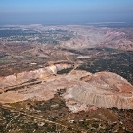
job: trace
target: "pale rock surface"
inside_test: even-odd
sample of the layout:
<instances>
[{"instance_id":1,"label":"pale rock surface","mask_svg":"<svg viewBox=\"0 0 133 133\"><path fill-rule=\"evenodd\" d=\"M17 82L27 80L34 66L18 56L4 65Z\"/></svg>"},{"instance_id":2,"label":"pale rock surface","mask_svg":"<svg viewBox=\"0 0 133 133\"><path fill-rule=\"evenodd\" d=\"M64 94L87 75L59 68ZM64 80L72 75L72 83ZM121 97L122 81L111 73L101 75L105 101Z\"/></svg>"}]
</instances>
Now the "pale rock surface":
<instances>
[{"instance_id":1,"label":"pale rock surface","mask_svg":"<svg viewBox=\"0 0 133 133\"><path fill-rule=\"evenodd\" d=\"M98 107L103 107L107 108L116 107L120 109L133 109L133 86L129 83L125 79L118 75L114 73L108 72L98 72L100 73L96 73L90 76L82 77L81 80L86 82L80 82L71 88L67 89L67 93L65 94L64 98L69 100L70 98L81 103L88 105L94 105Z\"/></svg>"},{"instance_id":2,"label":"pale rock surface","mask_svg":"<svg viewBox=\"0 0 133 133\"><path fill-rule=\"evenodd\" d=\"M15 90L10 90L6 92L1 93L0 96L0 103L11 103L25 100L29 99L38 100L48 100L54 97L54 94L56 94L58 90L62 89L66 89L66 91L62 96L65 100L67 105L72 112L77 112L83 110L87 111L93 107L103 107L107 108L116 107L120 109L133 109L133 86L126 80L120 76L114 73L108 72L100 72L93 74L85 71L77 70L73 70L68 73L69 74L55 75L57 76L52 75L45 78L45 82L43 79L45 73L44 69L40 69L33 72L30 72L29 76L25 71L24 73L25 76L19 76L19 82L21 83L26 81L32 77L37 78L42 81L41 83L32 85L27 87L26 85L22 88ZM10 76L4 77L4 83L1 78L0 80L3 82L0 82L1 86L9 86L9 83L12 82L16 81L16 77L12 75ZM47 68L51 73L55 73L63 68L68 68L69 65L64 64L61 65L51 66ZM39 72L38 76L37 72ZM21 79L20 77L22 77L22 80Z\"/></svg>"},{"instance_id":3,"label":"pale rock surface","mask_svg":"<svg viewBox=\"0 0 133 133\"><path fill-rule=\"evenodd\" d=\"M5 88L6 88L17 85L21 84L25 82L27 82L33 80L40 79L44 79L50 76L51 75L56 74L58 70L59 71L63 69L71 68L72 66L72 64L62 63L59 64L54 64L44 68L42 68L35 70L26 72L26 71L12 75L11 75L4 77L0 77L0 88L1 92L3 90L4 92Z\"/></svg>"}]
</instances>

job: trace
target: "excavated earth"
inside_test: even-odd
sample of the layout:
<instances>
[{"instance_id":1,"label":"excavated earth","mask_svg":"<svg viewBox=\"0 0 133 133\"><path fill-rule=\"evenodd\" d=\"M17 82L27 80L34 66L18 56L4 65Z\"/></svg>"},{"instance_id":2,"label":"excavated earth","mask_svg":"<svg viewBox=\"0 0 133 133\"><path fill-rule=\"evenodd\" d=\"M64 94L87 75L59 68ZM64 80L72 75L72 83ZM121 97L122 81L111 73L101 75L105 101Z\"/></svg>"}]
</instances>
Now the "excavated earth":
<instances>
[{"instance_id":1,"label":"excavated earth","mask_svg":"<svg viewBox=\"0 0 133 133\"><path fill-rule=\"evenodd\" d=\"M32 71L19 73L17 74L11 75L4 77L0 77L0 102L3 103L12 103L20 101L28 100L29 99L42 101L40 100L48 100L54 97L54 93L55 95L59 90L64 89L67 91L62 95L63 100L64 98L66 102L66 104L72 112L77 112L83 110L88 110L91 108L99 107L103 107L107 108L116 107L120 109L133 109L133 86L125 79L118 75L114 73L108 72L98 72L94 74L85 71L77 70L72 70L67 74L57 74L57 71L59 71L63 69L72 68L73 66L72 64L63 63L59 64L55 64L47 67Z\"/></svg>"}]
</instances>

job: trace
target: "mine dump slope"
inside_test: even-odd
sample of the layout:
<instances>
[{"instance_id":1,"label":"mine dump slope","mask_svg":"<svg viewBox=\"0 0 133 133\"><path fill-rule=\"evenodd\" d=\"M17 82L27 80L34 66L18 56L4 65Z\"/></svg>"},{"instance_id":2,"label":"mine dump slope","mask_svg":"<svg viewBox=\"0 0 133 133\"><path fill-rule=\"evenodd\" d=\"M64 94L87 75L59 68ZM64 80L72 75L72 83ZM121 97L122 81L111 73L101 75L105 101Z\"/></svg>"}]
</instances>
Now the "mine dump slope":
<instances>
[{"instance_id":1,"label":"mine dump slope","mask_svg":"<svg viewBox=\"0 0 133 133\"><path fill-rule=\"evenodd\" d=\"M99 107L103 107L107 108L116 107L120 109L132 109L133 107L133 87L124 79L120 76L114 73L108 72L100 72L87 76L80 78L86 83L82 82L79 82L79 85L75 85L75 86L68 89L66 94L65 97L67 99L71 98L83 104L89 105L93 105Z\"/></svg>"},{"instance_id":2,"label":"mine dump slope","mask_svg":"<svg viewBox=\"0 0 133 133\"><path fill-rule=\"evenodd\" d=\"M48 100L54 97L54 94L56 94L58 90L62 89L66 89L66 92L62 95L65 100L67 105L71 111L76 112L82 110L88 110L90 106L104 107L107 108L116 107L120 109L133 109L133 86L126 80L120 76L114 73L108 72L100 72L93 74L85 71L75 70L70 71L68 74L57 75L55 76L59 70L66 69L72 67L72 64L56 64L48 67L33 71L20 73L16 75L12 75L5 77L1 77L0 80L1 91L0 98L0 102L3 103L11 103L25 100L29 99L38 100ZM20 86L26 82L31 82L32 79L34 84ZM40 82L35 82L37 81L42 81ZM11 89L10 85L12 84L12 85Z\"/></svg>"},{"instance_id":3,"label":"mine dump slope","mask_svg":"<svg viewBox=\"0 0 133 133\"><path fill-rule=\"evenodd\" d=\"M113 60L115 55L129 50L132 51L133 49L133 29L124 29L98 28L86 26L60 26L55 29L57 37L62 36L59 40L57 44L49 44L50 39L55 33L50 32L49 28L53 28L48 26L48 35L42 34L43 35L41 39L46 37L46 41L47 43L43 42L41 43L36 40L32 43L28 42L23 43L21 42L6 42L5 40L0 42L1 49L0 50L0 67L1 71L0 84L0 103L12 103L26 100L30 99L35 100L48 100L54 97L57 92L62 89L65 89L66 91L62 96L66 101L67 105L71 111L75 112L83 110L88 110L92 106L109 108L114 107L121 109L133 109L133 86L125 79L118 75L114 73L108 72L100 72L92 74L92 73L80 70L75 70L78 65L90 64L89 68L96 60L100 60L104 58ZM123 62L122 66L124 66L124 72L132 68L132 64ZM59 71L72 68L72 70L66 74L58 73ZM118 58L113 62L113 66L115 65L115 69L119 71L120 67L116 67L115 63L123 58ZM132 56L127 56L125 59L123 54L124 61L131 62ZM40 32L45 33L46 27L41 27ZM67 32L68 39L63 40L66 36ZM59 33L60 29L66 32L63 32ZM97 62L96 66L98 69L99 65ZM39 34L35 35L39 38ZM107 50L104 48L112 48ZM48 62L57 62L55 63L50 63ZM34 39L34 36L31 37Z\"/></svg>"},{"instance_id":4,"label":"mine dump slope","mask_svg":"<svg viewBox=\"0 0 133 133\"><path fill-rule=\"evenodd\" d=\"M63 69L71 68L72 66L72 64L68 63L70 64L66 63L61 63L59 64L54 64L47 67L41 68L36 70L30 71L25 71L21 73L15 73L15 74L3 77L0 77L0 87L1 91L5 91L5 89L9 89L7 88L15 86L17 85L20 85L26 82L34 81L35 80L40 79L42 80L48 77L53 74L56 74L58 70L59 71Z\"/></svg>"}]
</instances>

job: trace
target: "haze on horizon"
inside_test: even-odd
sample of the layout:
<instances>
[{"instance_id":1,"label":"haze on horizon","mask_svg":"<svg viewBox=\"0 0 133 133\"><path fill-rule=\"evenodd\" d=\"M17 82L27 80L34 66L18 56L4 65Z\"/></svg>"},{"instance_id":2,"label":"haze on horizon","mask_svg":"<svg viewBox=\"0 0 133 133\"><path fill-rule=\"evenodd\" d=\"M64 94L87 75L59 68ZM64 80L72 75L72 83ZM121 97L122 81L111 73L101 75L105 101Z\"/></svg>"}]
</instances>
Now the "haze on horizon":
<instances>
[{"instance_id":1,"label":"haze on horizon","mask_svg":"<svg viewBox=\"0 0 133 133\"><path fill-rule=\"evenodd\" d=\"M11 0L1 0L0 3L0 25L13 24L42 24L46 25L63 24L83 24L95 22L132 22L133 20L133 14L132 16L133 8L133 0Z\"/></svg>"}]
</instances>

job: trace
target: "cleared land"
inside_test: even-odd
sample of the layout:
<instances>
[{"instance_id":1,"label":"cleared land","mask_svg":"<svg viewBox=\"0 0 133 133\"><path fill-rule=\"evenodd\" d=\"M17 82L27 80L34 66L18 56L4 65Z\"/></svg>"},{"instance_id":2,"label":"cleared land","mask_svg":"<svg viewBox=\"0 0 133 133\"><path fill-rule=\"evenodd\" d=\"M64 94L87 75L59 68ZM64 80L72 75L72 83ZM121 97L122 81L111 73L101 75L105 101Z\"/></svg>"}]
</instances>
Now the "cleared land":
<instances>
[{"instance_id":1,"label":"cleared land","mask_svg":"<svg viewBox=\"0 0 133 133\"><path fill-rule=\"evenodd\" d=\"M55 26L29 25L25 26L22 25L18 26L8 26L0 27L0 101L1 105L0 112L0 132L4 133L11 132L25 132L23 133L32 132L65 132L69 133L74 132L133 132L132 122L133 122L132 104L133 66L133 28L116 28L81 26L77 25L69 26ZM97 94L103 94L104 99L100 98ZM117 101L113 106L108 106L113 104L113 99ZM95 96L90 95L95 89ZM113 95L109 98L108 90ZM129 103L124 99L129 98ZM93 101L88 103L88 97L90 97L89 101ZM108 103L104 103L105 98ZM97 99L102 101L98 103ZM103 108L102 104L107 106ZM125 100L128 104L124 104ZM124 107L123 110L119 108Z\"/></svg>"}]
</instances>

